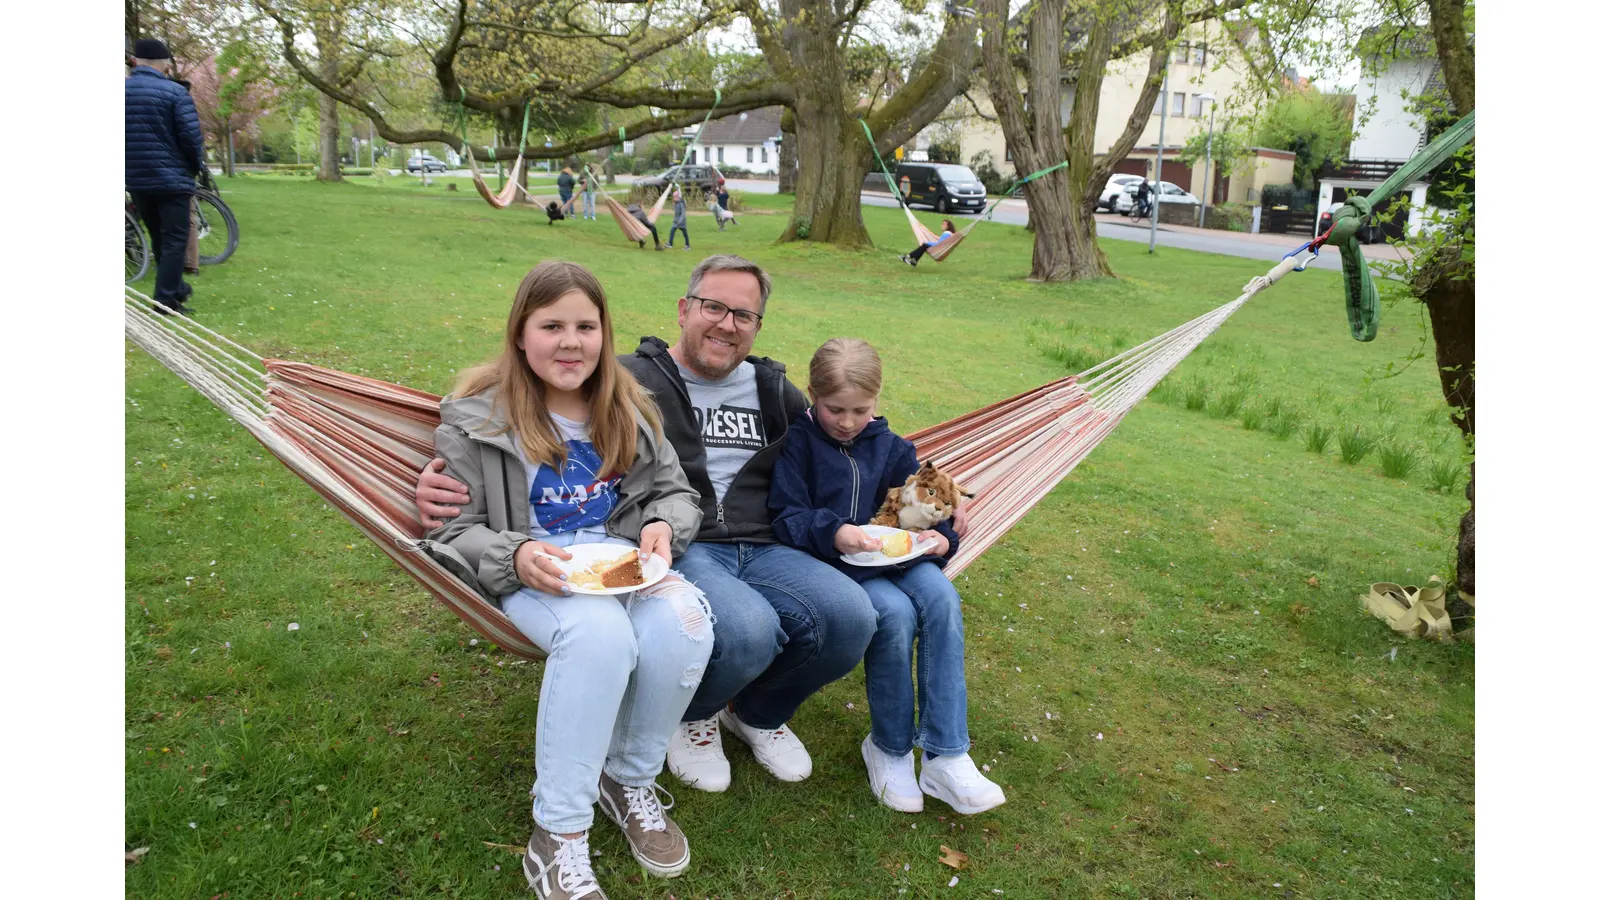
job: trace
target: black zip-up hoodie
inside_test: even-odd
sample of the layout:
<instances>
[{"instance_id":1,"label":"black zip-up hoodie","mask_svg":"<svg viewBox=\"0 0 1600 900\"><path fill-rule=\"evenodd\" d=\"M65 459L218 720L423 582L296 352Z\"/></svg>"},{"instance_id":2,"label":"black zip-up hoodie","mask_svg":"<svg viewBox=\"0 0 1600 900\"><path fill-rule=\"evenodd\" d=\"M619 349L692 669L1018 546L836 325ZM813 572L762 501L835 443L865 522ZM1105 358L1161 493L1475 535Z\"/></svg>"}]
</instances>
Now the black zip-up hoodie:
<instances>
[{"instance_id":1,"label":"black zip-up hoodie","mask_svg":"<svg viewBox=\"0 0 1600 900\"><path fill-rule=\"evenodd\" d=\"M777 543L768 504L773 470L791 419L809 406L802 392L788 381L784 364L764 357L746 357L754 367L763 428L769 442L743 465L719 504L706 469L706 451L685 383L664 341L646 335L633 355L618 359L653 396L661 412L666 437L676 451L691 485L699 494L703 517L696 541Z\"/></svg>"}]
</instances>

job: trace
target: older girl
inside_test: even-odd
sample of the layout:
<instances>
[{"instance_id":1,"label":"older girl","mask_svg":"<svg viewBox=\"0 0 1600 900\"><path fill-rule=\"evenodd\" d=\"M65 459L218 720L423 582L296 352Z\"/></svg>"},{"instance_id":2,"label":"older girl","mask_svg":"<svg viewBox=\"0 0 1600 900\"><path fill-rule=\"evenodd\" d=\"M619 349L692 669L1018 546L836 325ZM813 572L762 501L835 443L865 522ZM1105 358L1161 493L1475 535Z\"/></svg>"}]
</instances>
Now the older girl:
<instances>
[{"instance_id":1,"label":"older girl","mask_svg":"<svg viewBox=\"0 0 1600 900\"><path fill-rule=\"evenodd\" d=\"M595 802L623 831L639 863L656 875L675 876L689 865L689 844L658 801L655 779L662 767L668 742L697 687L712 648L710 613L700 592L675 576L623 597L573 595L558 561L572 558L564 548L590 542L638 548L641 558L681 555L699 527L699 503L662 431L655 404L616 359L606 295L593 274L575 263L547 260L528 273L517 289L500 356L463 374L455 392L443 401L435 442L448 474L469 485L471 498L458 516L430 534L460 560L518 628L547 653L538 706L532 836L524 862L524 872L539 898L603 898L590 865L587 838Z\"/></svg>"}]
</instances>

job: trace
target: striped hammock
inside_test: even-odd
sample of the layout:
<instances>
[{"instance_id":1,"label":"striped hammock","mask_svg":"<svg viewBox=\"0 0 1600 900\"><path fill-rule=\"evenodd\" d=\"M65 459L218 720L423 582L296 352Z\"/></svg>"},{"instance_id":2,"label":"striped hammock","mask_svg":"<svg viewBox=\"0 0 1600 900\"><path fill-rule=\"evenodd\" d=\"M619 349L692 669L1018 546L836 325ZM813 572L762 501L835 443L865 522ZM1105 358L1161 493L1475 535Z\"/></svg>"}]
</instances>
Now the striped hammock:
<instances>
[{"instance_id":1,"label":"striped hammock","mask_svg":"<svg viewBox=\"0 0 1600 900\"><path fill-rule=\"evenodd\" d=\"M424 528L415 505L415 480L431 457L440 397L396 384L300 362L264 358L187 317L157 315L152 298L125 287L125 335L238 422L415 579L482 636L518 656L539 660L544 655L496 607L423 551ZM995 543L1100 443L1151 389L1248 299L1305 262L1306 254L1285 259L1266 275L1253 279L1237 299L1091 368L909 435L921 459L930 460L977 494L968 507L968 529L945 574L955 576Z\"/></svg>"},{"instance_id":2,"label":"striped hammock","mask_svg":"<svg viewBox=\"0 0 1600 900\"><path fill-rule=\"evenodd\" d=\"M517 191L521 188L520 182L525 157L519 154L508 176L506 184L498 193L491 191L477 165L470 145L465 145L465 155L475 187L482 198L495 207L501 209L507 208L515 199Z\"/></svg>"}]
</instances>

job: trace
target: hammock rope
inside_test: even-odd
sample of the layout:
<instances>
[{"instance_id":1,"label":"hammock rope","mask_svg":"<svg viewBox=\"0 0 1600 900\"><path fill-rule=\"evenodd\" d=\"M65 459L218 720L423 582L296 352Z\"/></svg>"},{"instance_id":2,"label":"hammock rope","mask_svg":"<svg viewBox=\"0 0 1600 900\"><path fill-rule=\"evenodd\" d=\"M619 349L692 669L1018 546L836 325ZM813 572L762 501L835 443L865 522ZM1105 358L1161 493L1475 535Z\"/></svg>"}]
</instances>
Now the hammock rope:
<instances>
[{"instance_id":1,"label":"hammock rope","mask_svg":"<svg viewBox=\"0 0 1600 900\"><path fill-rule=\"evenodd\" d=\"M1410 159L1370 193L1364 196L1349 196L1343 206L1335 212L1329 231L1299 249L1310 249L1314 258L1322 245L1331 244L1339 248L1347 314L1353 339L1367 343L1377 336L1381 312L1378 292L1356 236L1360 228L1369 222L1374 209L1388 200L1408 184L1440 167L1475 137L1475 109L1459 120Z\"/></svg>"},{"instance_id":2,"label":"hammock rope","mask_svg":"<svg viewBox=\"0 0 1600 900\"><path fill-rule=\"evenodd\" d=\"M869 146L889 185L892 194L898 202L919 242L928 246L927 255L941 263L979 223L990 220L1002 201L1012 197L1016 191L1028 183L1068 165L1065 161L1029 174L1012 182L996 199L987 202L985 210L965 227L943 240L917 218L911 210L907 199L899 190L892 174L876 148L875 139L864 118L858 119L866 135Z\"/></svg>"},{"instance_id":3,"label":"hammock rope","mask_svg":"<svg viewBox=\"0 0 1600 900\"><path fill-rule=\"evenodd\" d=\"M700 128L691 142L685 149L683 158L687 160L689 153L699 145L705 129L717 107L720 106L721 98L720 88L715 88L714 103L707 113ZM674 180L658 197L647 215L649 222L654 224L664 207L666 198L675 190L679 189L679 184Z\"/></svg>"}]
</instances>

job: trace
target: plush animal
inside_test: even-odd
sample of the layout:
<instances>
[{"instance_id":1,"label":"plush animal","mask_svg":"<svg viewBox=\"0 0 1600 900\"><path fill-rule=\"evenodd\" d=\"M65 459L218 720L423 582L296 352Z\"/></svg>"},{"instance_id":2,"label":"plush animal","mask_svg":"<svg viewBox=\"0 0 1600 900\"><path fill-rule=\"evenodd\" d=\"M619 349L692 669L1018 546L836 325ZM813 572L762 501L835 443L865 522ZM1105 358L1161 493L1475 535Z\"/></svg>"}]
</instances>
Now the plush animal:
<instances>
[{"instance_id":1,"label":"plush animal","mask_svg":"<svg viewBox=\"0 0 1600 900\"><path fill-rule=\"evenodd\" d=\"M951 517L957 507L975 496L929 462L924 462L917 472L912 474L901 487L889 490L884 502L869 524L896 527L915 532L925 530Z\"/></svg>"}]
</instances>

